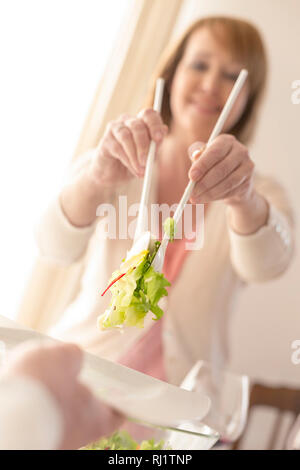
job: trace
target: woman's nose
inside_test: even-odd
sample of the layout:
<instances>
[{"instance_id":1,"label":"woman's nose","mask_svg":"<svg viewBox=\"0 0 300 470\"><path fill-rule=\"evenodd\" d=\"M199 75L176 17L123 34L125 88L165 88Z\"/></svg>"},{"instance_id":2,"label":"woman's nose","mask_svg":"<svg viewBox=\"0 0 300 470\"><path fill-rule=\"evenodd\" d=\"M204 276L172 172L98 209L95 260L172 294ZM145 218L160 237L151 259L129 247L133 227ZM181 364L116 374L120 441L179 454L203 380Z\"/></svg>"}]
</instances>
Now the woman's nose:
<instances>
[{"instance_id":1,"label":"woman's nose","mask_svg":"<svg viewBox=\"0 0 300 470\"><path fill-rule=\"evenodd\" d=\"M206 92L210 94L217 94L220 88L219 77L220 76L216 73L212 72L208 72L202 77L201 84L202 91Z\"/></svg>"}]
</instances>

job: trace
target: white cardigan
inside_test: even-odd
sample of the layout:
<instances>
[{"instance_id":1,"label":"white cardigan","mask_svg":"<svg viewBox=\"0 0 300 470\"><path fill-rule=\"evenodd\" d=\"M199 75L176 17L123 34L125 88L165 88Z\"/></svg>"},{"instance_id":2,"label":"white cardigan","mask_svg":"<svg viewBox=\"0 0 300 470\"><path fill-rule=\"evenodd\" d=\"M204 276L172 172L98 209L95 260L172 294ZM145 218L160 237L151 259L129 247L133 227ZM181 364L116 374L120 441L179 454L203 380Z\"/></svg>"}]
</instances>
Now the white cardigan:
<instances>
[{"instance_id":1,"label":"white cardigan","mask_svg":"<svg viewBox=\"0 0 300 470\"><path fill-rule=\"evenodd\" d=\"M205 218L205 238L203 248L197 251L190 251L168 297L163 298L160 304L164 310L163 332L164 359L168 382L179 384L186 373L198 359L218 360L221 365L227 358L227 331L229 316L238 293L245 283L267 281L281 275L290 263L293 251L291 211L284 192L279 184L268 178L256 176L255 185L258 191L267 198L270 204L270 216L267 224L252 235L239 235L228 228L226 214L226 206L220 202L212 203ZM56 199L44 214L37 231L37 239L41 255L57 263L69 264L79 260L87 252L85 271L82 278L81 287L75 300L67 309L61 320L49 333L62 340L77 342L85 349L93 353L115 361L125 353L144 332L153 324L152 315L148 314L144 329L130 328L121 333L117 331L98 331L96 324L97 316L106 309L110 300L110 295L100 296L113 271L118 268L127 251L131 247L132 239L118 240L104 239L105 219L98 219L91 227L77 228L71 225L64 215ZM118 213L118 195L128 195L128 205L139 202L143 180L135 179L121 187L113 194L107 195L108 202L115 204ZM156 165L150 195L150 203L157 203L157 168Z\"/></svg>"}]
</instances>

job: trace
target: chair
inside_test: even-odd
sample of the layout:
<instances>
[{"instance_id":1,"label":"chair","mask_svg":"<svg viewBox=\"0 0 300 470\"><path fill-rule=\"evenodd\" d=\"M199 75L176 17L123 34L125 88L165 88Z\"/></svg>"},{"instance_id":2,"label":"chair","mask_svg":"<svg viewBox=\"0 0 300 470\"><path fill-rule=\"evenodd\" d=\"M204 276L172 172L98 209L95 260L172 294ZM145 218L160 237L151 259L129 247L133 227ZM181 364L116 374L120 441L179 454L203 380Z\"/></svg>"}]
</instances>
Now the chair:
<instances>
[{"instance_id":1,"label":"chair","mask_svg":"<svg viewBox=\"0 0 300 470\"><path fill-rule=\"evenodd\" d=\"M290 412L292 415L292 422L287 432L284 437L284 442L283 449L286 448L287 439L292 428L300 412L300 390L283 387L278 388L256 383L251 386L248 419L248 423L243 433L240 437L234 444L232 448L234 450L238 450L241 448L241 444L246 435L251 423L251 417L256 407L267 407L275 409L277 413L277 416L270 436L269 436L267 448L269 450L274 449L281 427L285 412Z\"/></svg>"}]
</instances>

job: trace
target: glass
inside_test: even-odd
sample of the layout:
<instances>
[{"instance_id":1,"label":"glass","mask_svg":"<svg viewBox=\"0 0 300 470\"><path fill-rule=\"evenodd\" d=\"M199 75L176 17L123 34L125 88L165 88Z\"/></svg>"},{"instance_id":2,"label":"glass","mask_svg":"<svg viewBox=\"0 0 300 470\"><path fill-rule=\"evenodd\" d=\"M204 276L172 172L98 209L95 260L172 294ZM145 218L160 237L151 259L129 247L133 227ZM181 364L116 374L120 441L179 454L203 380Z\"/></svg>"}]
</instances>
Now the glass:
<instances>
[{"instance_id":1,"label":"glass","mask_svg":"<svg viewBox=\"0 0 300 470\"><path fill-rule=\"evenodd\" d=\"M241 375L225 370L216 371L210 363L203 361L198 361L189 372L182 383L180 387L194 391L200 391L208 396L211 400L211 407L207 416L202 420L205 424L214 429L220 434L220 439L224 442L230 443L236 441L242 433L245 427L247 419L249 403L249 379L246 375Z\"/></svg>"}]
</instances>

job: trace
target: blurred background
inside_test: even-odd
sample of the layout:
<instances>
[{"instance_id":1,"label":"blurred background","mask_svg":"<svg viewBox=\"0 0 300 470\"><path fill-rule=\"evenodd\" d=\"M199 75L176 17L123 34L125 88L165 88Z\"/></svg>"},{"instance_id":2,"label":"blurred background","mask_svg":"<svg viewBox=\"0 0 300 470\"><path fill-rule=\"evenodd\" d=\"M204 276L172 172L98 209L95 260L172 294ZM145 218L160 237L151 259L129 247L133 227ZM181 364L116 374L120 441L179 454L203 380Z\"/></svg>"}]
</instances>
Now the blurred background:
<instances>
[{"instance_id":1,"label":"blurred background","mask_svg":"<svg viewBox=\"0 0 300 470\"><path fill-rule=\"evenodd\" d=\"M139 109L153 68L162 48L170 37L176 37L188 24L201 16L219 14L241 17L251 21L262 31L269 57L270 68L268 89L260 114L256 135L250 147L250 153L260 171L275 176L287 188L295 213L296 223L299 216L300 187L299 183L300 167L299 151L300 105L292 104L293 82L300 79L299 30L300 0L166 0L97 0L53 0L49 2L11 0L0 3L1 82L0 92L1 160L0 184L1 190L1 239L2 253L0 266L2 314L12 318L18 318L18 311L31 277L37 255L33 231L36 221L51 198L58 192L72 157L87 145L86 136L90 132L88 142L95 140L101 130L94 130L95 124L117 116L120 110ZM296 252L292 266L282 278L265 284L252 285L245 289L232 317L230 329L231 359L230 368L234 371L250 375L253 379L273 384L286 384L300 387L300 364L292 364L292 342L300 338L300 300L299 287L300 271L299 252ZM274 418L264 415L260 423ZM296 238L300 239L298 225ZM162 3L165 12L161 16Z\"/></svg>"},{"instance_id":2,"label":"blurred background","mask_svg":"<svg viewBox=\"0 0 300 470\"><path fill-rule=\"evenodd\" d=\"M0 3L1 84L0 91L0 113L2 169L0 176L2 226L1 241L3 248L1 270L2 285L6 287L2 293L2 313L11 317L15 316L26 281L31 272L37 254L33 231L34 224L53 196L59 190L71 159L87 114L122 23L126 21L132 0L114 0L110 2L91 0L86 1L56 0L49 2L12 0Z\"/></svg>"}]
</instances>

